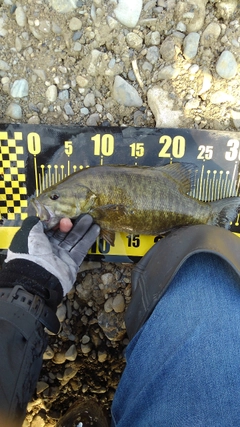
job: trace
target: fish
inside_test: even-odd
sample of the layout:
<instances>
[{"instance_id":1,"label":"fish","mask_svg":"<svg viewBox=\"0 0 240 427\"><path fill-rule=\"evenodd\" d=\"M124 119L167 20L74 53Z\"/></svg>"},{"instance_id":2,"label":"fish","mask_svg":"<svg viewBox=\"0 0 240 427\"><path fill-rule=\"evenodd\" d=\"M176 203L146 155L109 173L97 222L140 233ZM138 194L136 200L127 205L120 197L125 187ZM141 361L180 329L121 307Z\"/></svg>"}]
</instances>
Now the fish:
<instances>
[{"instance_id":1,"label":"fish","mask_svg":"<svg viewBox=\"0 0 240 427\"><path fill-rule=\"evenodd\" d=\"M196 166L188 163L176 162L168 165L155 167L143 166L106 165L89 167L75 172L56 184L46 189L37 197L31 200L36 212L46 229L50 229L58 224L61 218L66 217L73 219L82 214L90 214L101 229L101 235L110 245L114 246L116 232L151 235L159 235L178 227L199 224L215 225L229 229L231 222L236 219L240 203L240 198L235 196L210 202L201 201L189 195L190 191L194 188L194 179L196 172Z\"/></svg>"}]
</instances>

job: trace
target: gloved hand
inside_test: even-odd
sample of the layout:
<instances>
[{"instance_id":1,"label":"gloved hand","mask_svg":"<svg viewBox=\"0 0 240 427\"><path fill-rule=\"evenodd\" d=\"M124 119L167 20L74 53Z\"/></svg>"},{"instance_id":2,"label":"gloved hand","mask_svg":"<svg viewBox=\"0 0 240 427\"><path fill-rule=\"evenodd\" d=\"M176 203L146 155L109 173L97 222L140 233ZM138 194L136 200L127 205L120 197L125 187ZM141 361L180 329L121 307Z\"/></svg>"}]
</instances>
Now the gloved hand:
<instances>
[{"instance_id":1,"label":"gloved hand","mask_svg":"<svg viewBox=\"0 0 240 427\"><path fill-rule=\"evenodd\" d=\"M9 248L5 262L7 264L13 261L23 259L34 263L42 267L58 279L62 286L63 290L63 295L70 291L76 279L77 272L80 265L83 261L88 251L99 235L100 229L98 225L92 224L93 220L91 216L87 214L76 220L72 229L67 233L60 232L59 230L55 231L44 232L43 225L38 217L31 216L24 220L22 226L13 239ZM37 277L34 278L37 282Z\"/></svg>"}]
</instances>

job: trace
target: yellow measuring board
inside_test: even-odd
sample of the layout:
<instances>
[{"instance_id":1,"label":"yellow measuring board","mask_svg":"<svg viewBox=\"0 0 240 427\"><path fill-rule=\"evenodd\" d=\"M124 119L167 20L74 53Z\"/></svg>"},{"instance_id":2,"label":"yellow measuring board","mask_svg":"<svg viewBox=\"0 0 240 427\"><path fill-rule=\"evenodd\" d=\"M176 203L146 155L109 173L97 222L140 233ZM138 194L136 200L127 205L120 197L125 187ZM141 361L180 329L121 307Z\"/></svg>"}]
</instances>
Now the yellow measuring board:
<instances>
[{"instance_id":1,"label":"yellow measuring board","mask_svg":"<svg viewBox=\"0 0 240 427\"><path fill-rule=\"evenodd\" d=\"M38 195L45 189L73 173L84 168L100 165L113 164L156 167L176 162L192 163L196 166L194 181L194 185L189 195L202 201L207 202L240 195L240 132L222 132L191 129L174 129L100 127L61 126L2 124L0 128L0 253L8 248L12 238L21 225L22 221L30 214L35 214L35 211L29 212L30 199ZM115 261L129 258L130 262L144 255L157 241L159 237L133 234L116 233L115 246L111 246L100 237L89 251L90 259L101 257L102 260ZM239 214L230 230L240 237Z\"/></svg>"}]
</instances>

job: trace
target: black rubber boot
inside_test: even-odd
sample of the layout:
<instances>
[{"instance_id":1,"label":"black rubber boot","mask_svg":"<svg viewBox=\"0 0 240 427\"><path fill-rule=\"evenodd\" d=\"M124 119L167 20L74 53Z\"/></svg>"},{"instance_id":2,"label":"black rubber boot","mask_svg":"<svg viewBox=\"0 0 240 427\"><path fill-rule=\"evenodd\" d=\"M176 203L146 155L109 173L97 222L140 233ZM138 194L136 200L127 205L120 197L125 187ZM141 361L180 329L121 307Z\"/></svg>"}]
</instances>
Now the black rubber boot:
<instances>
[{"instance_id":1,"label":"black rubber boot","mask_svg":"<svg viewBox=\"0 0 240 427\"><path fill-rule=\"evenodd\" d=\"M76 401L63 417L57 423L56 427L108 427L110 424L110 422L100 406L94 399L88 398L86 399L80 399Z\"/></svg>"},{"instance_id":2,"label":"black rubber boot","mask_svg":"<svg viewBox=\"0 0 240 427\"><path fill-rule=\"evenodd\" d=\"M134 268L132 275L132 298L127 310L125 317L126 328L129 337L131 340L151 314L159 300L166 291L172 280L180 268L187 259L194 254L202 252L208 252L217 255L230 264L235 271L240 275L240 239L231 232L223 228L207 225L197 225L195 226L184 227L172 232L153 246Z\"/></svg>"}]
</instances>

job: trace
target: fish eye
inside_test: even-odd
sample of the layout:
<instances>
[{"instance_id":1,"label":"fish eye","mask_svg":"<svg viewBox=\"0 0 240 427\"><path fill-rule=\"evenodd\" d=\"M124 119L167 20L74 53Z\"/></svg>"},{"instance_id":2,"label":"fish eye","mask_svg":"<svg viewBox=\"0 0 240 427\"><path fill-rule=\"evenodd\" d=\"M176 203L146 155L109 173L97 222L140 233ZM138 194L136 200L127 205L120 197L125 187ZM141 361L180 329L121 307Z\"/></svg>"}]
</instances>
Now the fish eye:
<instances>
[{"instance_id":1,"label":"fish eye","mask_svg":"<svg viewBox=\"0 0 240 427\"><path fill-rule=\"evenodd\" d=\"M54 194L50 196L50 199L53 200L57 200L60 196L58 194Z\"/></svg>"}]
</instances>

